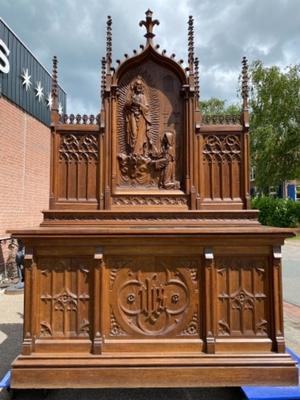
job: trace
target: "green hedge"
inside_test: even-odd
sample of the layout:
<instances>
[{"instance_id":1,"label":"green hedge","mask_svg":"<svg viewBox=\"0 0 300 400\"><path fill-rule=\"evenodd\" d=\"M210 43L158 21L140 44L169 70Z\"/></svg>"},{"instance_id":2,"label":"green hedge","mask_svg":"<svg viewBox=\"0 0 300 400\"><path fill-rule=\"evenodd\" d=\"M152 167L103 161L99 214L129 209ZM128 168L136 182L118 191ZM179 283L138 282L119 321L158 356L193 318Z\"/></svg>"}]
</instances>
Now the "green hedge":
<instances>
[{"instance_id":1,"label":"green hedge","mask_svg":"<svg viewBox=\"0 0 300 400\"><path fill-rule=\"evenodd\" d=\"M274 226L281 227L296 227L300 222L300 202L295 201L268 197L262 196L253 198L251 204L252 204L252 208L260 210L259 217L259 221L264 225Z\"/></svg>"}]
</instances>

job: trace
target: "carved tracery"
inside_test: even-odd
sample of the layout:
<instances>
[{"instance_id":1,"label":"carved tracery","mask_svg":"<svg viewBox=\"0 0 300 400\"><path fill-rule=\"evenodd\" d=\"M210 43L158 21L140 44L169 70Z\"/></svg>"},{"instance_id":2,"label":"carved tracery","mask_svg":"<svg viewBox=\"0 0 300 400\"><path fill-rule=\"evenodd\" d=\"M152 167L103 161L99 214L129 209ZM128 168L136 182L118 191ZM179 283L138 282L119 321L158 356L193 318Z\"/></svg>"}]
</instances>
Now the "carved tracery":
<instances>
[{"instance_id":1,"label":"carved tracery","mask_svg":"<svg viewBox=\"0 0 300 400\"><path fill-rule=\"evenodd\" d=\"M240 161L241 155L241 147L240 138L235 135L210 135L205 137L203 151L204 158L209 161L220 160L231 160L235 159Z\"/></svg>"},{"instance_id":2,"label":"carved tracery","mask_svg":"<svg viewBox=\"0 0 300 400\"><path fill-rule=\"evenodd\" d=\"M96 136L92 134L82 135L67 134L61 137L61 143L59 151L60 156L60 160L75 161L79 161L83 160L85 161L98 160L98 144Z\"/></svg>"}]
</instances>

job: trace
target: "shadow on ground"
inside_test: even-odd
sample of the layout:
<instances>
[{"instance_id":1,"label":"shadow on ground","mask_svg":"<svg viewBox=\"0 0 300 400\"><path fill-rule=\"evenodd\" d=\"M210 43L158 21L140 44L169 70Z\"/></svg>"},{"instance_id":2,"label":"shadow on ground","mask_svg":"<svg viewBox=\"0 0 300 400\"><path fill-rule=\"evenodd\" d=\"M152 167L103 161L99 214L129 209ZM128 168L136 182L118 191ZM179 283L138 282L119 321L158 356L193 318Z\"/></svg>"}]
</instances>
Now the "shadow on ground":
<instances>
[{"instance_id":1,"label":"shadow on ground","mask_svg":"<svg viewBox=\"0 0 300 400\"><path fill-rule=\"evenodd\" d=\"M26 390L14 391L14 400L38 400L42 399L51 400L83 400L152 400L167 400L165 399L179 400L241 400L245 398L240 388L210 388L188 389L179 388L177 389L101 389L97 390L93 389L69 390L50 390L45 393L44 391L36 390Z\"/></svg>"},{"instance_id":2,"label":"shadow on ground","mask_svg":"<svg viewBox=\"0 0 300 400\"><path fill-rule=\"evenodd\" d=\"M21 323L8 323L6 324L0 324L0 333L1 337L0 346L0 380L4 376L12 362L20 353L21 351L22 336L23 324Z\"/></svg>"}]
</instances>

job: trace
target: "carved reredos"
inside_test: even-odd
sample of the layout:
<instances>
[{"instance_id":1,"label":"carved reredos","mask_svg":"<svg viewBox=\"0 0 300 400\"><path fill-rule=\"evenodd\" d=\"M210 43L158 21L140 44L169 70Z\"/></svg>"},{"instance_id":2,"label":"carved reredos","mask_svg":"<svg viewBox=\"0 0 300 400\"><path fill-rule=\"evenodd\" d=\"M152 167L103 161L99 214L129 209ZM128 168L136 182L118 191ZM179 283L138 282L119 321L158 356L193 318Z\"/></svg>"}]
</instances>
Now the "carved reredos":
<instances>
[{"instance_id":1,"label":"carved reredos","mask_svg":"<svg viewBox=\"0 0 300 400\"><path fill-rule=\"evenodd\" d=\"M107 71L111 78L106 80L106 94L111 93L110 101L115 105L110 108L116 110L114 117L116 122L112 124L112 132L114 147L113 152L115 160L115 190L149 190L174 192L184 188L183 179L184 145L184 121L185 117L183 87L187 82L188 76L179 63L174 60L175 54L168 58L163 50L162 55L158 50L160 46L154 46L153 41L154 36L153 29L160 22L152 19L152 11L147 10L145 21L141 21L140 25L146 28L146 43L138 54L135 50L132 58L125 54L125 59L116 70ZM109 64L111 59L111 19L109 19L108 24Z\"/></svg>"},{"instance_id":2,"label":"carved reredos","mask_svg":"<svg viewBox=\"0 0 300 400\"><path fill-rule=\"evenodd\" d=\"M113 57L112 17L107 18L106 56L101 59L101 89L102 99L101 112L98 116L74 114L59 116L56 102L52 108L52 125L57 137L53 142L53 153L52 161L51 198L51 208L60 207L131 211L135 208L151 211L166 210L193 210L208 209L212 210L245 209L249 207L249 158L248 65L244 57L241 78L243 102L240 115L202 115L199 105L200 88L199 81L199 61L194 52L194 21L191 15L188 20L186 69L182 60L176 61L175 53L169 56L155 42L154 29L160 23L152 18L152 10L147 10L145 19L139 25L146 29L146 42L130 55L125 54L125 58L114 66ZM53 66L52 93L57 90L57 61L54 57Z\"/></svg>"}]
</instances>

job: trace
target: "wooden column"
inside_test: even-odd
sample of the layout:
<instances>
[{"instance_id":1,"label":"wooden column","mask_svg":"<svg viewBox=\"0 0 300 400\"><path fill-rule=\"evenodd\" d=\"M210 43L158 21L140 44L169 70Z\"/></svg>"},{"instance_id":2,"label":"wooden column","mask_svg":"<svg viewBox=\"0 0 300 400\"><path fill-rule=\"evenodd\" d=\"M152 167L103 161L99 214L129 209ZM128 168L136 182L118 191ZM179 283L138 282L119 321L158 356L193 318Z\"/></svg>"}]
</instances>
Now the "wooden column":
<instances>
[{"instance_id":1,"label":"wooden column","mask_svg":"<svg viewBox=\"0 0 300 400\"><path fill-rule=\"evenodd\" d=\"M34 305L36 300L35 292L36 280L36 266L33 259L33 249L27 249L26 252L24 269L25 267L24 292L24 315L27 318L24 318L23 335L24 338L22 346L22 355L29 355L33 352L34 338L34 319L36 318Z\"/></svg>"},{"instance_id":2,"label":"wooden column","mask_svg":"<svg viewBox=\"0 0 300 400\"><path fill-rule=\"evenodd\" d=\"M204 248L205 272L205 285L204 289L205 293L205 330L206 352L210 354L215 353L215 319L215 303L214 292L215 288L214 269L214 256L213 252L211 248Z\"/></svg>"},{"instance_id":3,"label":"wooden column","mask_svg":"<svg viewBox=\"0 0 300 400\"><path fill-rule=\"evenodd\" d=\"M103 256L102 250L99 246L94 254L94 258L96 261L94 268L93 275L94 284L93 291L93 343L92 350L93 354L102 354L102 330L100 317L101 305L101 295L102 275L101 270L102 272Z\"/></svg>"},{"instance_id":4,"label":"wooden column","mask_svg":"<svg viewBox=\"0 0 300 400\"><path fill-rule=\"evenodd\" d=\"M282 286L282 282L281 278L282 274L281 267L281 258L282 260L281 246L273 246L273 263L271 273L273 290L272 291L273 295L272 308L272 313L274 320L274 338L276 346L275 350L279 353L284 353L285 351L284 329L283 324L283 307Z\"/></svg>"}]
</instances>

